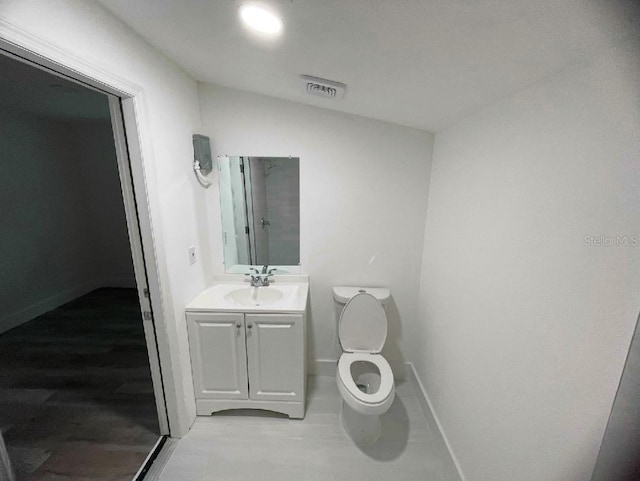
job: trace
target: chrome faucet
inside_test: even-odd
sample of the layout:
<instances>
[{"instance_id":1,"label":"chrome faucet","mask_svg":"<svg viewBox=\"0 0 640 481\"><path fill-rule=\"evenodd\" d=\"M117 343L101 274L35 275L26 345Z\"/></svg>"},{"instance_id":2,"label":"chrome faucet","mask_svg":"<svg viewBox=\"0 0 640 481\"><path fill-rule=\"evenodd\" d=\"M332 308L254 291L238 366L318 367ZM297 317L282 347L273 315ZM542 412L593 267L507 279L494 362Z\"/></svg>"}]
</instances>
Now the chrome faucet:
<instances>
[{"instance_id":1,"label":"chrome faucet","mask_svg":"<svg viewBox=\"0 0 640 481\"><path fill-rule=\"evenodd\" d=\"M268 265L264 265L261 272L255 268L250 268L250 273L244 275L250 277L250 283L252 287L265 287L270 285L270 277L273 277L273 273L276 269L274 268L269 270Z\"/></svg>"},{"instance_id":2,"label":"chrome faucet","mask_svg":"<svg viewBox=\"0 0 640 481\"><path fill-rule=\"evenodd\" d=\"M258 269L252 268L248 269L253 272L246 273L245 276L250 276L250 285L253 287L258 287L262 285L262 279L260 273Z\"/></svg>"}]
</instances>

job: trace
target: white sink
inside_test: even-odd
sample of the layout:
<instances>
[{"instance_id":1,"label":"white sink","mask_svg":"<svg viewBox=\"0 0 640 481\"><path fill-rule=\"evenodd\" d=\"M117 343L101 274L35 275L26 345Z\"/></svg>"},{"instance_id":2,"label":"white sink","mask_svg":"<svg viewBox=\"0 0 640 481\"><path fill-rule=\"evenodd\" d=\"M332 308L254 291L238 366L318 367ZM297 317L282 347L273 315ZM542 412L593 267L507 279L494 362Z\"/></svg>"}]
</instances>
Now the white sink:
<instances>
[{"instance_id":1,"label":"white sink","mask_svg":"<svg viewBox=\"0 0 640 481\"><path fill-rule=\"evenodd\" d=\"M269 286L251 287L244 281L244 276L236 278L241 282L217 282L205 290L186 306L187 310L196 312L214 310L233 312L304 312L306 308L308 291L308 282L306 277L298 276L291 281L278 279Z\"/></svg>"},{"instance_id":2,"label":"white sink","mask_svg":"<svg viewBox=\"0 0 640 481\"><path fill-rule=\"evenodd\" d=\"M226 301L231 302L245 306L269 306L282 300L285 294L281 288L269 286L270 287L243 287L232 290L225 295L224 297Z\"/></svg>"}]
</instances>

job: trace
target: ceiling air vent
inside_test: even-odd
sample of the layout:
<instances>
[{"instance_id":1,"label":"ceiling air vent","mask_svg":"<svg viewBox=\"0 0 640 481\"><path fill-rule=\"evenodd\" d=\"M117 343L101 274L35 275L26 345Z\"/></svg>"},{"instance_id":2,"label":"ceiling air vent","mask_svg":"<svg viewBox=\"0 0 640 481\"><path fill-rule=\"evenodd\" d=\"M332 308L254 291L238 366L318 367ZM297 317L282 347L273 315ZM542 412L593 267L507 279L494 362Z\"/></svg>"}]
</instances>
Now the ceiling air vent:
<instances>
[{"instance_id":1,"label":"ceiling air vent","mask_svg":"<svg viewBox=\"0 0 640 481\"><path fill-rule=\"evenodd\" d=\"M344 97L346 85L342 83L320 78L307 75L302 75L300 76L304 83L304 89L307 94L330 99L340 99Z\"/></svg>"}]
</instances>

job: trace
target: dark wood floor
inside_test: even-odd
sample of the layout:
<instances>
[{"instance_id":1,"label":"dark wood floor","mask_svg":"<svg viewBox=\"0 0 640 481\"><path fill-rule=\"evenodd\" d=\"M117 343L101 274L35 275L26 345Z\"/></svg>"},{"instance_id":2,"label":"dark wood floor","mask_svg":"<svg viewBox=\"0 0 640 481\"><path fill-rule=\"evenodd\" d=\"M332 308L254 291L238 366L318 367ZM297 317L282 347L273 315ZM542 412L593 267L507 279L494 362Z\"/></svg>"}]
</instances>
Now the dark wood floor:
<instances>
[{"instance_id":1,"label":"dark wood floor","mask_svg":"<svg viewBox=\"0 0 640 481\"><path fill-rule=\"evenodd\" d=\"M0 426L19 480L38 481L65 481L130 480L160 436L140 312L135 289L99 289L5 333L0 336Z\"/></svg>"}]
</instances>

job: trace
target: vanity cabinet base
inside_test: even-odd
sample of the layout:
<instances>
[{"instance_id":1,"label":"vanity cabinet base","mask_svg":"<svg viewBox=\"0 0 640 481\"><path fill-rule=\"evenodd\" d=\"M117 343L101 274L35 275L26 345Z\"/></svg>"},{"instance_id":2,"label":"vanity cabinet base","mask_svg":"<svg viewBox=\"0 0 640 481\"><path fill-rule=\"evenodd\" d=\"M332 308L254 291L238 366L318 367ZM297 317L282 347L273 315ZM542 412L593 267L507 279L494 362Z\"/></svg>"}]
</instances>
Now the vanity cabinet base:
<instances>
[{"instance_id":1,"label":"vanity cabinet base","mask_svg":"<svg viewBox=\"0 0 640 481\"><path fill-rule=\"evenodd\" d=\"M305 402L283 401L260 401L247 399L245 400L219 399L196 399L196 414L199 416L208 416L216 412L232 409L258 409L279 412L287 415L293 419L303 419L305 412Z\"/></svg>"},{"instance_id":2,"label":"vanity cabinet base","mask_svg":"<svg viewBox=\"0 0 640 481\"><path fill-rule=\"evenodd\" d=\"M207 416L215 412L232 409L257 409L274 411L286 414L291 418L302 419L305 413L306 379L305 328L304 313L249 313L227 312L187 312L186 316L196 405L196 415Z\"/></svg>"}]
</instances>

